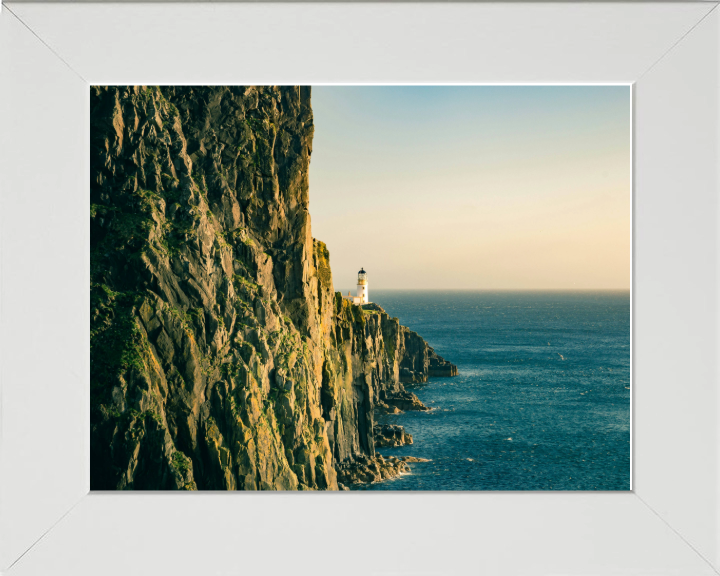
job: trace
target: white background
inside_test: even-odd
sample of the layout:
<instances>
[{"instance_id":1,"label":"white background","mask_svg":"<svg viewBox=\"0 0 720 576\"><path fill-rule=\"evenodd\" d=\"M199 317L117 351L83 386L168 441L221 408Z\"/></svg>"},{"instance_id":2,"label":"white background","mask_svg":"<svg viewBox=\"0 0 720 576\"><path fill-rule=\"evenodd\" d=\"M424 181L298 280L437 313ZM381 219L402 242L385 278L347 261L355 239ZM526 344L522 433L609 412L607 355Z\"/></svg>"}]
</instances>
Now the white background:
<instances>
[{"instance_id":1,"label":"white background","mask_svg":"<svg viewBox=\"0 0 720 576\"><path fill-rule=\"evenodd\" d=\"M716 3L500 4L39 4L10 2L0 13L0 378L0 568L11 574L341 574L345 575L536 574L717 574L720 566L718 392L718 251L719 63L720 13ZM89 280L88 84L275 83L326 83L331 82L634 83L635 119L633 337L633 493L113 494L88 494Z\"/></svg>"}]
</instances>

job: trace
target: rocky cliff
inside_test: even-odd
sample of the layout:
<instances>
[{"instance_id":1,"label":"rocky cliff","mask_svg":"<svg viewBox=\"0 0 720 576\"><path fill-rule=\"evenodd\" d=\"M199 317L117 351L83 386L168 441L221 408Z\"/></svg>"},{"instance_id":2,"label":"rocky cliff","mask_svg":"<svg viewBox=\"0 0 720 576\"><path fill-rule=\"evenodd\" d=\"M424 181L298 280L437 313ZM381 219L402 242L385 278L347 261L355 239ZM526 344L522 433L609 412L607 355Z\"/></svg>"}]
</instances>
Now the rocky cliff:
<instances>
[{"instance_id":1,"label":"rocky cliff","mask_svg":"<svg viewBox=\"0 0 720 576\"><path fill-rule=\"evenodd\" d=\"M308 173L314 129L309 87L92 87L91 96L91 489L339 489L338 481L375 481L405 470L405 462L375 455L374 410L426 409L402 384L457 372L454 366L436 355L422 339L376 306L354 307L334 292L328 249L312 237L308 207Z\"/></svg>"}]
</instances>

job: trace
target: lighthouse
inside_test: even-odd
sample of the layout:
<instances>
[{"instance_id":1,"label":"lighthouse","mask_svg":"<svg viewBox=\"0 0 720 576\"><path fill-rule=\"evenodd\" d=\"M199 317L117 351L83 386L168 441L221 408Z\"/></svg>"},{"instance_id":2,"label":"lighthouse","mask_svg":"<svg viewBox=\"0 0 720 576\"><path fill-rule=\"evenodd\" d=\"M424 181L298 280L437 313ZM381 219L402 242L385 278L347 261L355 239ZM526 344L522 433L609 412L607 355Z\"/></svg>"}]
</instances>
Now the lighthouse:
<instances>
[{"instance_id":1,"label":"lighthouse","mask_svg":"<svg viewBox=\"0 0 720 576\"><path fill-rule=\"evenodd\" d=\"M360 301L361 304L365 304L369 302L368 295L368 287L367 274L362 267L358 273L357 290L357 297Z\"/></svg>"},{"instance_id":2,"label":"lighthouse","mask_svg":"<svg viewBox=\"0 0 720 576\"><path fill-rule=\"evenodd\" d=\"M357 289L357 295L353 296L349 291L347 295L342 295L342 298L356 305L361 305L369 303L368 292L368 286L367 273L363 268L358 272Z\"/></svg>"}]
</instances>

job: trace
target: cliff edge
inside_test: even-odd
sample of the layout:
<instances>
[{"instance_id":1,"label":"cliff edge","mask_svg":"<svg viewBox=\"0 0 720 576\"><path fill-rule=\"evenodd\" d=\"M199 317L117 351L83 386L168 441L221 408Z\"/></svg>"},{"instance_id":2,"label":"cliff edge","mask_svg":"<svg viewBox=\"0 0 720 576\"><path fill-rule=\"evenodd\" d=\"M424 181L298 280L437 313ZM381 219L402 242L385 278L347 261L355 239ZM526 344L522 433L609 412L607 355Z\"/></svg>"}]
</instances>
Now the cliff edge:
<instances>
[{"instance_id":1,"label":"cliff edge","mask_svg":"<svg viewBox=\"0 0 720 576\"><path fill-rule=\"evenodd\" d=\"M328 249L312 237L308 207L308 174L314 128L309 87L91 87L91 489L280 489L338 489L343 483L377 481L408 469L403 459L385 459L375 454L374 410L427 409L402 384L457 374L457 368L437 355L422 339L376 306L354 307L334 292Z\"/></svg>"}]
</instances>

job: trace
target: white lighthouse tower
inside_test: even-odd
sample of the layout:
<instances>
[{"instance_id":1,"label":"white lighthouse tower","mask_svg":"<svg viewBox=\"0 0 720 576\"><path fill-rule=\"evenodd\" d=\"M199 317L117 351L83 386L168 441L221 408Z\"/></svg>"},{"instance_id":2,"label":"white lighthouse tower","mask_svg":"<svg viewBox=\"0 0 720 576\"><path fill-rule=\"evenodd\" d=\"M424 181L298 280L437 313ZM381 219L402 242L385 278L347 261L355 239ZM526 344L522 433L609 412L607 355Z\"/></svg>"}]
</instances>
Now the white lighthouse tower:
<instances>
[{"instance_id":1,"label":"white lighthouse tower","mask_svg":"<svg viewBox=\"0 0 720 576\"><path fill-rule=\"evenodd\" d=\"M368 283L366 270L362 269L358 272L357 289L357 295L353 296L349 291L347 295L343 295L342 298L356 305L361 305L369 303Z\"/></svg>"},{"instance_id":2,"label":"white lighthouse tower","mask_svg":"<svg viewBox=\"0 0 720 576\"><path fill-rule=\"evenodd\" d=\"M358 273L357 290L357 297L361 304L365 304L369 302L368 295L368 287L367 274L362 267Z\"/></svg>"}]
</instances>

